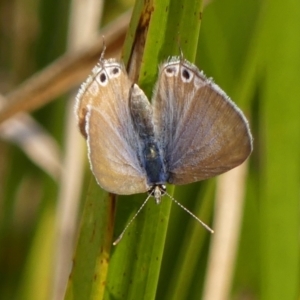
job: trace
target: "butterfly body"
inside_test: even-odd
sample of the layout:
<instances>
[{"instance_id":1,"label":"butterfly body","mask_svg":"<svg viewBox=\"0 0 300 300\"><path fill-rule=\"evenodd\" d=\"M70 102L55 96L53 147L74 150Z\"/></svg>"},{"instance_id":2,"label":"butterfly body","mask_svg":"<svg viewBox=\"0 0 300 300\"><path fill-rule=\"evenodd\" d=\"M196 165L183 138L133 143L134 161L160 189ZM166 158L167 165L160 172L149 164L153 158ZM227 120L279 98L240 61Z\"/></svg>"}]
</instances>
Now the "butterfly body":
<instances>
[{"instance_id":1,"label":"butterfly body","mask_svg":"<svg viewBox=\"0 0 300 300\"><path fill-rule=\"evenodd\" d=\"M150 187L154 185L165 184L168 180L168 176L160 148L160 144L157 140L153 120L153 116L152 107L149 102L147 98L141 89L135 84L134 84L131 89L129 97L129 106L131 117L131 121L134 125L134 128L141 141L142 145L142 155L139 159L141 163L142 168L146 171L147 182Z\"/></svg>"},{"instance_id":2,"label":"butterfly body","mask_svg":"<svg viewBox=\"0 0 300 300\"><path fill-rule=\"evenodd\" d=\"M100 60L99 64L93 70L92 74L82 86L77 96L76 114L81 132L86 137L91 168L100 186L109 192L125 195L146 192L152 193L158 204L165 190L164 184L169 183L178 185L203 180L218 175L231 169L242 163L252 151L252 139L248 123L242 112L212 80L208 79L192 64L183 59L175 57L161 65L151 104L139 86L131 82L126 73L124 66L115 60Z\"/></svg>"}]
</instances>

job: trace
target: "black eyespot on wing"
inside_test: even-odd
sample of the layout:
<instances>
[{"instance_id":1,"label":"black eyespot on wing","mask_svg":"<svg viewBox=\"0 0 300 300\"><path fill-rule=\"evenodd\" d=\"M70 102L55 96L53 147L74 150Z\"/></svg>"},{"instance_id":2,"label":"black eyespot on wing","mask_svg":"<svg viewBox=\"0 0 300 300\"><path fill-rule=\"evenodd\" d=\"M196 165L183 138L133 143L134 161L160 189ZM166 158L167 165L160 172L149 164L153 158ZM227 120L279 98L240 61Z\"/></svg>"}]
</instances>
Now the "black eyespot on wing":
<instances>
[{"instance_id":1,"label":"black eyespot on wing","mask_svg":"<svg viewBox=\"0 0 300 300\"><path fill-rule=\"evenodd\" d=\"M182 72L182 77L188 81L189 80L191 76L189 71L187 69L183 69Z\"/></svg>"},{"instance_id":2,"label":"black eyespot on wing","mask_svg":"<svg viewBox=\"0 0 300 300\"><path fill-rule=\"evenodd\" d=\"M117 74L118 74L120 70L118 69L120 68L113 68L112 70L112 74L116 75Z\"/></svg>"},{"instance_id":3,"label":"black eyespot on wing","mask_svg":"<svg viewBox=\"0 0 300 300\"><path fill-rule=\"evenodd\" d=\"M107 80L107 77L105 73L101 73L100 76L100 82L103 83Z\"/></svg>"},{"instance_id":4,"label":"black eyespot on wing","mask_svg":"<svg viewBox=\"0 0 300 300\"><path fill-rule=\"evenodd\" d=\"M173 67L167 67L166 69L166 73L173 74L171 73L175 73L176 69Z\"/></svg>"}]
</instances>

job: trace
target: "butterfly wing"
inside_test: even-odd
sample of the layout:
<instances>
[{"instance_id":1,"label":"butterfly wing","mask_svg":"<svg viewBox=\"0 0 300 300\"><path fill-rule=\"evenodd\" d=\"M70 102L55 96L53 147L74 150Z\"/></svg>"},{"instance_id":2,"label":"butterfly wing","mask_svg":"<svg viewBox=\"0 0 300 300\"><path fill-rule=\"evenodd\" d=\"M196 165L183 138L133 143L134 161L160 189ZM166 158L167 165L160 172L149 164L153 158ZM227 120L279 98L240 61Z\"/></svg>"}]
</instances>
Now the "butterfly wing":
<instances>
[{"instance_id":1,"label":"butterfly wing","mask_svg":"<svg viewBox=\"0 0 300 300\"><path fill-rule=\"evenodd\" d=\"M174 58L160 67L158 82L153 97L154 115L156 131L166 162L169 173L169 182L178 185L203 180L223 173L239 165L248 157L252 150L252 139L248 124L243 114L239 109L218 86L208 79L193 65L181 59Z\"/></svg>"},{"instance_id":2,"label":"butterfly wing","mask_svg":"<svg viewBox=\"0 0 300 300\"><path fill-rule=\"evenodd\" d=\"M84 83L79 92L77 98L77 111L79 127L87 139L89 161L93 172L100 186L107 191L117 194L128 194L141 193L147 191L149 187L146 180L146 175L139 161L139 154L141 150L140 141L133 127L131 120L128 103L129 99L129 91L132 85L125 71L123 66L114 60L103 60L94 68L92 76Z\"/></svg>"}]
</instances>

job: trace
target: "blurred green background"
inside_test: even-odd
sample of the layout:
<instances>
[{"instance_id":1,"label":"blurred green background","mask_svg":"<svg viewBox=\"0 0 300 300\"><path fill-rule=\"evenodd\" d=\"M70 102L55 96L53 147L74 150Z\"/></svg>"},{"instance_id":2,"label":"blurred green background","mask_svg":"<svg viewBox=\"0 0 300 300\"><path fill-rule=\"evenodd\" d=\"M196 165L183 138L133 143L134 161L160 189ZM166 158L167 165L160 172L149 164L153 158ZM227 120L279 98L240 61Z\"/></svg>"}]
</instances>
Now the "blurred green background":
<instances>
[{"instance_id":1,"label":"blurred green background","mask_svg":"<svg viewBox=\"0 0 300 300\"><path fill-rule=\"evenodd\" d=\"M234 255L228 293L218 299L299 299L299 240L300 146L300 2L295 0L280 1L212 0L204 4L196 63L207 75L212 77L241 108L249 120L254 140L254 150L248 162L241 221L238 231L238 246ZM56 254L55 229L61 207L58 201L62 183L59 176L53 176L31 160L25 150L26 145L17 146L15 138L7 138L1 128L0 153L0 299L51 299L55 273L53 269ZM23 81L44 68L66 51L69 31L69 21L71 1L45 0L1 0L0 8L0 91L3 96L12 91ZM165 247L157 285L156 299L213 299L204 296L208 274L211 236L198 224L176 206L171 212ZM57 144L59 152L58 158L65 157L68 134L66 120L71 107L68 103L66 94L30 114ZM175 189L175 198L196 214L200 211L205 222L213 225L214 213L215 179ZM135 1L104 1L102 20L99 28L111 22L133 5ZM81 202L76 223L77 229L92 176L86 160L85 166ZM116 237L128 221L133 209L125 204L117 212ZM133 208L138 208L145 197L132 196ZM127 253L129 268L131 259L140 254L137 248L135 253ZM132 293L116 299L136 299ZM149 209L156 209L155 203L148 202ZM134 280L127 285L139 285ZM124 197L124 202L131 201L129 197Z\"/></svg>"}]
</instances>

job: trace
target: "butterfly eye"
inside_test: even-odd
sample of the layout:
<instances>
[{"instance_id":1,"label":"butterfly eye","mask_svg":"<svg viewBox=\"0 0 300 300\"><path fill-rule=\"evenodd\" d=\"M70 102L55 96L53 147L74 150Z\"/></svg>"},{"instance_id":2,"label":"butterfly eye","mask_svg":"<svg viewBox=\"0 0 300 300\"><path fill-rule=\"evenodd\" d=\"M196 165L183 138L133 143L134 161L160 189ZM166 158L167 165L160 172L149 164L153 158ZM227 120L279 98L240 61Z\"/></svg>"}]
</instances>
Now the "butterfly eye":
<instances>
[{"instance_id":1,"label":"butterfly eye","mask_svg":"<svg viewBox=\"0 0 300 300\"><path fill-rule=\"evenodd\" d=\"M185 68L183 68L181 73L181 77L184 82L190 82L192 79L192 73L188 70Z\"/></svg>"}]
</instances>

